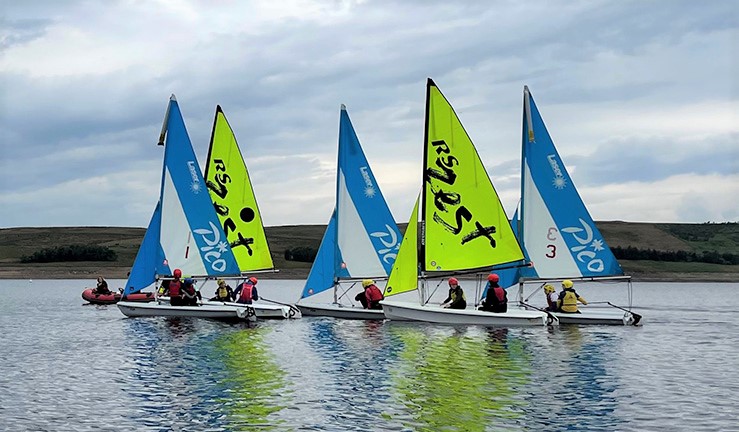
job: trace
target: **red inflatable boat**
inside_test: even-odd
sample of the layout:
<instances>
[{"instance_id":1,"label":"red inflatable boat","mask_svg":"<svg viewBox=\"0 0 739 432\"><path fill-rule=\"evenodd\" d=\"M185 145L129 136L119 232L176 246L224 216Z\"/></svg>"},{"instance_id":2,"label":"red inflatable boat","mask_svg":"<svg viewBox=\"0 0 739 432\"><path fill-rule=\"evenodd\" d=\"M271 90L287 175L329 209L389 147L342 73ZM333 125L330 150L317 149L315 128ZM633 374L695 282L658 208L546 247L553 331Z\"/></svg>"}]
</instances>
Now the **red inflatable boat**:
<instances>
[{"instance_id":1,"label":"red inflatable boat","mask_svg":"<svg viewBox=\"0 0 739 432\"><path fill-rule=\"evenodd\" d=\"M112 292L109 294L96 294L93 289L88 288L82 292L82 298L92 304L114 304L121 300L121 294L117 292ZM154 293L148 292L140 292L126 296L125 300L133 302L147 302L155 300Z\"/></svg>"}]
</instances>

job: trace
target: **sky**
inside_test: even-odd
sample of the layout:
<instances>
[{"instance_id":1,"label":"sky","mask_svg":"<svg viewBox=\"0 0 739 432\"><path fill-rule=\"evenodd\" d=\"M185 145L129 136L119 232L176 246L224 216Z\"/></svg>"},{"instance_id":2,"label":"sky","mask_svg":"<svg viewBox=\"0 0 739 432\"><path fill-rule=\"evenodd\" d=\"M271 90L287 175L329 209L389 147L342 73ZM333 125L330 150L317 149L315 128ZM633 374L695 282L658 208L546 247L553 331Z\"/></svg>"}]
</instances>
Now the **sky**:
<instances>
[{"instance_id":1,"label":"sky","mask_svg":"<svg viewBox=\"0 0 739 432\"><path fill-rule=\"evenodd\" d=\"M327 223L333 209L340 105L344 103L379 185L397 222L407 222L420 184L426 80L432 78L450 102L473 140L510 218L519 200L523 86L528 85L561 156L594 220L691 223L739 221L739 1L499 1L125 0L119 1L35 0L0 4L0 228L35 226L146 226L159 196L163 148L156 145L169 96L176 94L197 156L204 167L216 104L220 104L240 142L265 226Z\"/></svg>"}]
</instances>

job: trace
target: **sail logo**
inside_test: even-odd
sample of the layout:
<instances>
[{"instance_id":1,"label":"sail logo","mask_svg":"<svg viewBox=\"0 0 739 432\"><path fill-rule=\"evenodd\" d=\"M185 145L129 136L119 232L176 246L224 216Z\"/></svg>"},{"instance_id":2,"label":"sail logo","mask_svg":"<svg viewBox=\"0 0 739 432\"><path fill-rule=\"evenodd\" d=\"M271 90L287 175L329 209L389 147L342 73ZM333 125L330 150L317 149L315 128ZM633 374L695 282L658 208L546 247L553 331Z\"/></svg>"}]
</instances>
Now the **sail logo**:
<instances>
[{"instance_id":1,"label":"sail logo","mask_svg":"<svg viewBox=\"0 0 739 432\"><path fill-rule=\"evenodd\" d=\"M553 171L555 176L552 182L554 187L560 190L564 189L567 185L567 181L556 159L555 155L552 154L547 156L547 159Z\"/></svg>"},{"instance_id":2,"label":"sail logo","mask_svg":"<svg viewBox=\"0 0 739 432\"><path fill-rule=\"evenodd\" d=\"M369 173L369 168L366 166L360 168L360 170L363 180L364 178L365 186L364 193L367 198L373 198L376 194L376 189L373 183Z\"/></svg>"},{"instance_id":3,"label":"sail logo","mask_svg":"<svg viewBox=\"0 0 739 432\"><path fill-rule=\"evenodd\" d=\"M386 223L385 227L388 232L381 232L383 231L369 233L371 237L376 238L382 243L383 248L376 251L381 257L382 261L388 264L392 264L397 257L397 252L400 246L398 239L399 237L397 232L388 225Z\"/></svg>"},{"instance_id":4,"label":"sail logo","mask_svg":"<svg viewBox=\"0 0 739 432\"><path fill-rule=\"evenodd\" d=\"M588 223L581 218L578 218L581 225L580 227L565 227L561 231L571 235L578 244L570 248L571 253L576 257L579 262L586 264L588 270L595 273L599 273L605 271L605 266L603 260L597 257L597 253L605 249L603 239L594 239L594 230Z\"/></svg>"},{"instance_id":5,"label":"sail logo","mask_svg":"<svg viewBox=\"0 0 739 432\"><path fill-rule=\"evenodd\" d=\"M424 175L425 180L429 185L430 190L436 210L433 216L433 221L455 236L460 236L466 223L472 223L474 216L467 206L462 204L463 198L459 192L444 190L444 185L436 185L433 179L451 186L455 185L458 175L454 170L455 166L461 166L458 158L451 154L451 150L448 144L443 140L435 140L430 143L437 156L435 161L436 169L430 166L426 167ZM461 246L474 239L482 237L487 238L491 247L496 248L497 244L493 235L497 230L495 225L485 226L476 218L469 232L461 236L460 242ZM455 226L443 219L439 212L447 214L454 219ZM457 208L454 213L448 208L452 206ZM464 170L460 172L465 174Z\"/></svg>"},{"instance_id":6,"label":"sail logo","mask_svg":"<svg viewBox=\"0 0 739 432\"><path fill-rule=\"evenodd\" d=\"M193 161L187 161L188 168L192 179L192 181L190 188L193 193L198 194L202 187L199 176L198 168L196 168L196 163Z\"/></svg>"},{"instance_id":7,"label":"sail logo","mask_svg":"<svg viewBox=\"0 0 739 432\"><path fill-rule=\"evenodd\" d=\"M243 204L241 210L237 209L239 218L232 217L227 198L229 193L228 184L232 183L232 179L228 172L226 164L224 160L215 158L212 162L216 172L211 179L205 179L206 187L212 192L211 197L215 210L222 222L222 226L227 238L229 234L235 234L237 238L229 243L232 249L241 246L245 248L249 256L253 256L254 251L251 246L256 242L254 237L248 237L249 228L248 224L256 219L257 214L253 208L251 208L249 203L241 202L236 204ZM229 201L233 203L234 199ZM253 206L256 207L255 201Z\"/></svg>"},{"instance_id":8,"label":"sail logo","mask_svg":"<svg viewBox=\"0 0 739 432\"><path fill-rule=\"evenodd\" d=\"M216 225L209 221L210 229L202 228L194 229L192 233L199 235L201 240L205 243L205 246L201 246L200 250L204 260L209 264L212 270L221 273L225 271L227 267L227 263L223 256L230 250L227 242L221 240L220 235L220 231Z\"/></svg>"}]
</instances>

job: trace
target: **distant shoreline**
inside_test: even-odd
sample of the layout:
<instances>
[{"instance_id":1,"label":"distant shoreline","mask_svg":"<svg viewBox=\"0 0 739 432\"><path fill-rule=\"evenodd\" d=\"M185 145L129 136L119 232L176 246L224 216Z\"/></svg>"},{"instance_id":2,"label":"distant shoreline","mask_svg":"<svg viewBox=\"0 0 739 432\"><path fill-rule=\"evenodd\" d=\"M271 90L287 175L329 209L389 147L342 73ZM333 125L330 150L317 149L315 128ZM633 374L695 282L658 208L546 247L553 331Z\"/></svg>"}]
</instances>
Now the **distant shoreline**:
<instances>
[{"instance_id":1,"label":"distant shoreline","mask_svg":"<svg viewBox=\"0 0 739 432\"><path fill-rule=\"evenodd\" d=\"M30 264L24 265L0 263L0 279L7 280L25 280L29 279L46 280L71 279L90 279L92 284L98 275L108 279L127 279L127 268L89 263L82 264L68 263ZM715 273L694 272L690 273L652 273L648 275L639 273L631 275L633 282L700 282L704 283L717 282L739 282L739 274L730 272L724 273ZM281 269L277 272L254 273L257 277L265 279L284 280L305 280L308 276L308 272L304 269Z\"/></svg>"},{"instance_id":2,"label":"distant shoreline","mask_svg":"<svg viewBox=\"0 0 739 432\"><path fill-rule=\"evenodd\" d=\"M144 228L120 227L38 227L34 228L0 228L0 279L90 279L94 281L98 275L109 279L125 279L134 261L145 232ZM642 250L699 252L709 250L717 253L739 254L739 223L703 224L669 224L602 221L597 224L609 246L625 248L632 247ZM699 262L679 262L618 259L623 271L636 282L739 282L739 264L730 265ZM280 272L274 273L257 273L258 278L305 280L310 272L311 263L286 259L287 251L296 248L307 248L317 250L325 232L326 225L269 226L265 228L274 266ZM43 249L75 244L96 245L112 249L117 255L116 261L105 262L89 261L82 262L22 263L21 258ZM401 230L406 225L400 224Z\"/></svg>"}]
</instances>

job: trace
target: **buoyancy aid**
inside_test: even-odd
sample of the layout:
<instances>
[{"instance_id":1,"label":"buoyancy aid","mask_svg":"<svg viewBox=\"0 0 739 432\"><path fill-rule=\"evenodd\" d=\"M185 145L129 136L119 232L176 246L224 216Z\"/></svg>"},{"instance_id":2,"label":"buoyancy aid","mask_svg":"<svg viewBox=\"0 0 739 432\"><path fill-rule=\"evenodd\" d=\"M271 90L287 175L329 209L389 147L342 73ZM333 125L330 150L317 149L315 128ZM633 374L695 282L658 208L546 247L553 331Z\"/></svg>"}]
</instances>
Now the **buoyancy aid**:
<instances>
[{"instance_id":1,"label":"buoyancy aid","mask_svg":"<svg viewBox=\"0 0 739 432\"><path fill-rule=\"evenodd\" d=\"M463 290L462 291L461 287L458 286L450 291L450 296L452 300L452 303L456 303L459 299L461 293L461 300L464 300L466 303L466 297Z\"/></svg>"},{"instance_id":2,"label":"buoyancy aid","mask_svg":"<svg viewBox=\"0 0 739 432\"><path fill-rule=\"evenodd\" d=\"M172 297L179 297L181 293L180 294L181 287L182 285L180 280L173 280L169 282L169 296Z\"/></svg>"},{"instance_id":3,"label":"buoyancy aid","mask_svg":"<svg viewBox=\"0 0 739 432\"><path fill-rule=\"evenodd\" d=\"M365 290L365 292L366 298L368 302L375 302L380 301L384 299L383 295L377 286L373 284L374 285L369 285Z\"/></svg>"},{"instance_id":4,"label":"buoyancy aid","mask_svg":"<svg viewBox=\"0 0 739 432\"><path fill-rule=\"evenodd\" d=\"M252 299L253 293L252 293L254 285L248 282L241 283L241 291L239 297L237 301L240 303L252 304Z\"/></svg>"},{"instance_id":5,"label":"buoyancy aid","mask_svg":"<svg viewBox=\"0 0 739 432\"><path fill-rule=\"evenodd\" d=\"M560 294L558 302L559 310L563 312L570 313L574 313L578 312L577 302L579 301L584 304L588 304L585 300L577 294L575 290L571 288L567 288Z\"/></svg>"},{"instance_id":6,"label":"buoyancy aid","mask_svg":"<svg viewBox=\"0 0 739 432\"><path fill-rule=\"evenodd\" d=\"M507 298L505 290L501 287L497 286L493 288L493 291L497 300L498 300L498 303L507 303Z\"/></svg>"},{"instance_id":7,"label":"buoyancy aid","mask_svg":"<svg viewBox=\"0 0 739 432\"><path fill-rule=\"evenodd\" d=\"M218 287L217 292L217 296L222 299L230 297L229 296L228 290L226 285L222 285Z\"/></svg>"}]
</instances>

